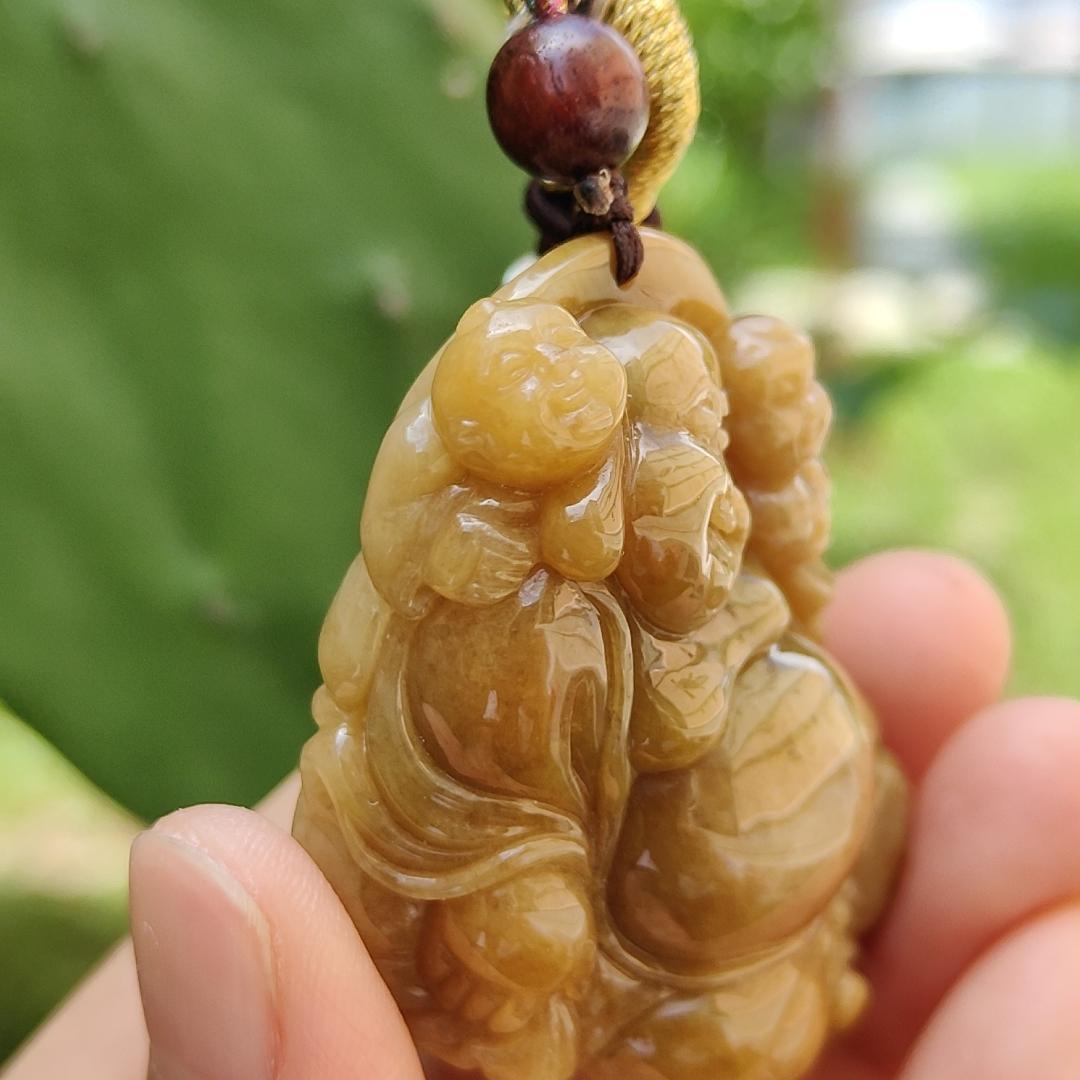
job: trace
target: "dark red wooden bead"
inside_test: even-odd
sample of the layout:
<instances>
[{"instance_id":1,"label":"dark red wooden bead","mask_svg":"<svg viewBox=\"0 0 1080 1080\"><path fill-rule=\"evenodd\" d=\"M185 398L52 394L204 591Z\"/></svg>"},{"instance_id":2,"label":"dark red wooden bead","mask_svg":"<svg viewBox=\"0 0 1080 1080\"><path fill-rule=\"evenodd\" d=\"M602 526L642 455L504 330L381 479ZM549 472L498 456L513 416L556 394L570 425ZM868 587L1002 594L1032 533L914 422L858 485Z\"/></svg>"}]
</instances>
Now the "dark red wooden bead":
<instances>
[{"instance_id":1,"label":"dark red wooden bead","mask_svg":"<svg viewBox=\"0 0 1080 1080\"><path fill-rule=\"evenodd\" d=\"M627 41L607 24L584 16L566 15L532 22L509 38L495 58L489 78L487 96L490 121L499 145L512 160L535 177L571 185L603 169L617 169L629 159L645 134L649 117L649 90L641 61Z\"/></svg>"}]
</instances>

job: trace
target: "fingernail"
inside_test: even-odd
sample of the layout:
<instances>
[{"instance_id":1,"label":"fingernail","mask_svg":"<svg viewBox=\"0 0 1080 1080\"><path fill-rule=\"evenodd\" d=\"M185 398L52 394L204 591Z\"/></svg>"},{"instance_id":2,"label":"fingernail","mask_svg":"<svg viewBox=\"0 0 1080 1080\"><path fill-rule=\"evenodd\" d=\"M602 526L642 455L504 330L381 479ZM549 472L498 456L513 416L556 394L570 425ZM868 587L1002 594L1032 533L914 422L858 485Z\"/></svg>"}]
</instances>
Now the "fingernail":
<instances>
[{"instance_id":1,"label":"fingernail","mask_svg":"<svg viewBox=\"0 0 1080 1080\"><path fill-rule=\"evenodd\" d=\"M192 844L164 832L148 831L136 838L131 853L131 925L144 1011L151 1044L151 1078L167 1080L271 1080L274 1073L275 1041L275 991L269 924L250 895L225 867Z\"/></svg>"}]
</instances>

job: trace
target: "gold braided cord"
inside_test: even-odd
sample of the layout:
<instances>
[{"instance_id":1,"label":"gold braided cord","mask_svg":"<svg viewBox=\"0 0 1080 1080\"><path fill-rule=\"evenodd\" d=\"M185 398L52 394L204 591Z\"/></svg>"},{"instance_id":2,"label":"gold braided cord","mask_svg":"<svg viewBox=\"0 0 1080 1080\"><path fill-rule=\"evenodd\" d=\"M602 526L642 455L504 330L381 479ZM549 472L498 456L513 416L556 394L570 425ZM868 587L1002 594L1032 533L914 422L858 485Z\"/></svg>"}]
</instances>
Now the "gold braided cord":
<instances>
[{"instance_id":1,"label":"gold braided cord","mask_svg":"<svg viewBox=\"0 0 1080 1080\"><path fill-rule=\"evenodd\" d=\"M700 88L697 61L688 29L676 0L615 0L607 13L607 21L626 38L642 60L650 91L650 120L644 139L624 170L629 186L629 196L640 221L648 216L655 207L661 190L675 172L694 136L700 112Z\"/></svg>"},{"instance_id":2,"label":"gold braided cord","mask_svg":"<svg viewBox=\"0 0 1080 1080\"><path fill-rule=\"evenodd\" d=\"M606 21L627 39L642 61L650 91L650 122L642 143L623 170L629 185L629 196L639 222L648 216L655 207L661 190L673 174L693 139L700 113L700 87L697 61L687 25L676 0L608 0L603 13ZM505 0L511 14L519 14L525 9L525 0Z\"/></svg>"}]
</instances>

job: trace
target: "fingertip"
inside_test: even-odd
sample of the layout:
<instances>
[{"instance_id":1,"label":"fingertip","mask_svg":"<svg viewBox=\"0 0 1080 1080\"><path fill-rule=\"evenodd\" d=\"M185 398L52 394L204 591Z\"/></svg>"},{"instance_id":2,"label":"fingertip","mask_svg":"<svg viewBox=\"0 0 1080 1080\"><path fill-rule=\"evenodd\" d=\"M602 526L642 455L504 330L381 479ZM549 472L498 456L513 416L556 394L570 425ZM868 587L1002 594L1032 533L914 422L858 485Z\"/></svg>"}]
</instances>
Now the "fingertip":
<instances>
[{"instance_id":1,"label":"fingertip","mask_svg":"<svg viewBox=\"0 0 1080 1080\"><path fill-rule=\"evenodd\" d=\"M1032 697L1003 702L986 709L951 737L926 775L917 827L932 834L944 850L953 829L967 831L991 821L1002 838L1001 848L1019 856L1026 852L1044 863L1041 853L1066 838L1071 846L1080 842L1080 735L1080 702L1055 697ZM960 850L952 857L963 860L967 852ZM1074 862L1080 875L1080 856Z\"/></svg>"},{"instance_id":2,"label":"fingertip","mask_svg":"<svg viewBox=\"0 0 1080 1080\"><path fill-rule=\"evenodd\" d=\"M1080 1053L1080 1030L1075 1021L1080 1002L1080 905L1074 903L1042 915L1010 933L987 952L950 993L918 1041L901 1075L902 1080L937 1080L942 1077L977 1077L981 1080L1011 1080L1016 1077L1038 1077L1042 1080L1070 1080L1076 1076Z\"/></svg>"},{"instance_id":3,"label":"fingertip","mask_svg":"<svg viewBox=\"0 0 1080 1080\"><path fill-rule=\"evenodd\" d=\"M273 966L276 976L276 1005L281 1047L276 1075L283 1080L304 1080L318 1062L319 1076L330 1080L367 1074L390 1080L418 1080L422 1076L416 1053L397 1007L377 972L343 906L311 859L289 834L253 811L232 806L210 805L177 811L160 820L147 836L195 850L234 878L265 918L273 948Z\"/></svg>"},{"instance_id":4,"label":"fingertip","mask_svg":"<svg viewBox=\"0 0 1080 1080\"><path fill-rule=\"evenodd\" d=\"M145 1020L150 1034L152 1074L162 1080L195 1076L236 1080L259 1080L271 1072L276 1051L274 963L270 929L262 910L227 867L201 849L169 833L151 830L138 835L131 848L131 927Z\"/></svg>"},{"instance_id":5,"label":"fingertip","mask_svg":"<svg viewBox=\"0 0 1080 1080\"><path fill-rule=\"evenodd\" d=\"M910 778L920 778L942 744L961 723L999 698L1007 679L1012 641L1006 611L994 588L970 565L950 555L915 550L881 553L858 562L839 575L834 600L825 614L823 627L826 644L851 675L878 714L886 743L895 750Z\"/></svg>"},{"instance_id":6,"label":"fingertip","mask_svg":"<svg viewBox=\"0 0 1080 1080\"><path fill-rule=\"evenodd\" d=\"M183 839L197 840L201 836L208 833L212 835L219 832L233 840L239 835L244 835L258 819L258 815L246 808L227 804L204 804L175 810L163 816L153 823L149 832L168 835Z\"/></svg>"},{"instance_id":7,"label":"fingertip","mask_svg":"<svg viewBox=\"0 0 1080 1080\"><path fill-rule=\"evenodd\" d=\"M951 985L980 952L1034 914L1080 896L1080 703L1063 698L1030 698L998 704L980 713L953 735L926 774L913 824L908 861L890 915L866 957L877 995L858 1043L872 1060L887 1064L896 1059Z\"/></svg>"},{"instance_id":8,"label":"fingertip","mask_svg":"<svg viewBox=\"0 0 1080 1080\"><path fill-rule=\"evenodd\" d=\"M1021 736L1029 727L1039 727L1047 734L1055 733L1071 739L1076 731L1080 730L1080 701L1066 697L1050 695L1032 695L999 702L981 712L980 721L988 731L998 731L1004 737Z\"/></svg>"}]
</instances>

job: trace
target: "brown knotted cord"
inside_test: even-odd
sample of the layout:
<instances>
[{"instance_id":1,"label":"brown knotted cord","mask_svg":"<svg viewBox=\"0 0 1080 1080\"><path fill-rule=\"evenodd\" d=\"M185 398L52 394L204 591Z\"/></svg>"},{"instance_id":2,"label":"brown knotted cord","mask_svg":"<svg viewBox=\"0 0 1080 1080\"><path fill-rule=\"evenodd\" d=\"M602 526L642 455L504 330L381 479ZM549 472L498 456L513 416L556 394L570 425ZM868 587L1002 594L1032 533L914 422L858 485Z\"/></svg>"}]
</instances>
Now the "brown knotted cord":
<instances>
[{"instance_id":1,"label":"brown knotted cord","mask_svg":"<svg viewBox=\"0 0 1080 1080\"><path fill-rule=\"evenodd\" d=\"M618 169L587 177L572 190L554 190L537 180L531 182L526 190L525 210L540 232L538 252L542 254L571 238L596 232L610 232L613 246L613 275L620 286L628 284L640 272L644 259L644 248L629 198L626 180ZM643 224L660 227L659 213L655 208Z\"/></svg>"}]
</instances>

